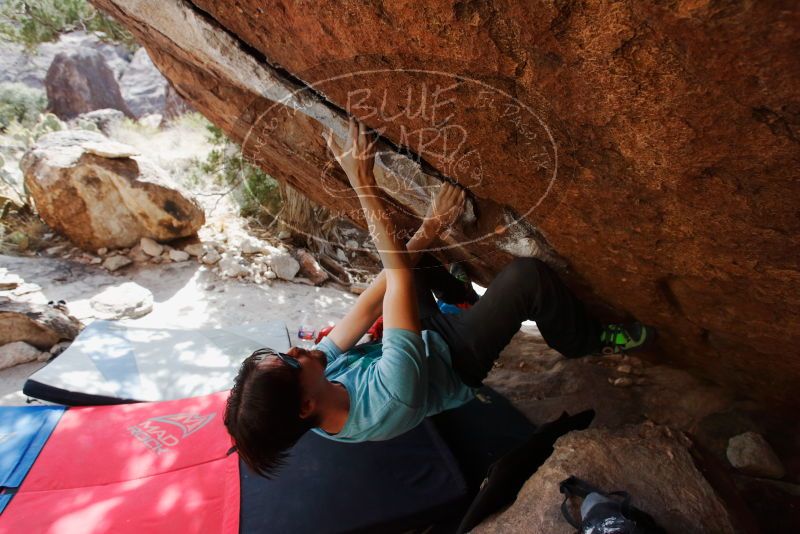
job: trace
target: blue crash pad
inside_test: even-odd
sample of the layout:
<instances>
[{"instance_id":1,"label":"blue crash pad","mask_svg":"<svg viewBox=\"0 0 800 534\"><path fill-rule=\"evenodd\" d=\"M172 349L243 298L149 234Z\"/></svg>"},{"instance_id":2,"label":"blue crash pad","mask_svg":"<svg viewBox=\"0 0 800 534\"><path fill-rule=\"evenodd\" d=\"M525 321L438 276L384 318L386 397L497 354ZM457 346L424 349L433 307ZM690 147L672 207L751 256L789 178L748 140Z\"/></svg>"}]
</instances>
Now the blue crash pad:
<instances>
[{"instance_id":1,"label":"blue crash pad","mask_svg":"<svg viewBox=\"0 0 800 534\"><path fill-rule=\"evenodd\" d=\"M3 511L24 479L59 420L65 408L60 406L13 406L9 407L0 407L0 514Z\"/></svg>"}]
</instances>

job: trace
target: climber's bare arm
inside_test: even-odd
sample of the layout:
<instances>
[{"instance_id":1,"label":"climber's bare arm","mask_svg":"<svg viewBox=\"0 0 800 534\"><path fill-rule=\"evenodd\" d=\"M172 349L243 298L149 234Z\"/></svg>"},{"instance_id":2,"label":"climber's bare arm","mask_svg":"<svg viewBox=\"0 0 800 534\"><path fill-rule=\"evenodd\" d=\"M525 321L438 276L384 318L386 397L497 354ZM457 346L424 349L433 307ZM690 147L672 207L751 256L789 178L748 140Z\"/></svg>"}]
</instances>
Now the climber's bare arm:
<instances>
[{"instance_id":1,"label":"climber's bare arm","mask_svg":"<svg viewBox=\"0 0 800 534\"><path fill-rule=\"evenodd\" d=\"M348 137L343 148L336 142L330 133L327 138L329 147L347 175L351 185L357 194L372 238L378 250L384 267L385 289L382 310L385 328L399 328L419 332L419 323L413 277L406 248L398 237L394 223L389 216L373 174L374 156L374 142L367 134L364 126L351 118ZM331 339L337 343L338 335Z\"/></svg>"},{"instance_id":2,"label":"climber's bare arm","mask_svg":"<svg viewBox=\"0 0 800 534\"><path fill-rule=\"evenodd\" d=\"M464 191L458 187L445 182L441 187L431 203L423 223L406 245L411 267L417 264L423 251L429 248L435 239L455 222L463 211L465 198ZM349 350L364 334L381 314L386 287L386 274L382 271L359 297L353 307L330 333L331 340L343 351Z\"/></svg>"}]
</instances>

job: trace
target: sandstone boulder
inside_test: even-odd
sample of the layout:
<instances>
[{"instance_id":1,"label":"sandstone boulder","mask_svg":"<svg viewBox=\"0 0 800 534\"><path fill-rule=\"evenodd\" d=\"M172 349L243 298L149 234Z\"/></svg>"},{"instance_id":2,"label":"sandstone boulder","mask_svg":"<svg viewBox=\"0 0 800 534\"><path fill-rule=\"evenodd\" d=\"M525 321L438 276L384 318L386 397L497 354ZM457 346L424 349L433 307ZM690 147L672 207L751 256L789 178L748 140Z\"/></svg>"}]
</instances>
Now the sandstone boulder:
<instances>
[{"instance_id":1,"label":"sandstone boulder","mask_svg":"<svg viewBox=\"0 0 800 534\"><path fill-rule=\"evenodd\" d=\"M573 475L607 491L622 490L631 494L633 505L649 513L668 533L701 534L711 532L722 534L738 532L725 505L695 465L690 452L688 439L664 427L645 425L628 426L620 430L594 429L567 434L557 441L552 455L524 485L513 504L504 511L484 521L473 532L483 534L526 532L557 534L572 534L575 530L563 519L560 509L563 498L559 491L559 482Z\"/></svg>"},{"instance_id":2,"label":"sandstone boulder","mask_svg":"<svg viewBox=\"0 0 800 534\"><path fill-rule=\"evenodd\" d=\"M795 170L800 167L797 44L800 38L799 3L626 0L610 3L533 1L401 3L284 2L276 9L254 0L210 2L94 0L147 44L152 60L190 104L243 145L246 156L275 178L299 190L315 202L361 223L357 200L319 135L328 128L342 138L349 112L380 133L378 176L400 228L412 232L426 210L430 191L445 178L467 187L472 202L464 224L436 249L442 257L466 262L473 276L486 282L515 255L535 255L550 263L607 318L631 315L660 328L660 348L670 359L747 394L796 405L800 366L796 348L800 341L800 279L796 258L800 221L795 214L800 192Z\"/></svg>"},{"instance_id":3,"label":"sandstone boulder","mask_svg":"<svg viewBox=\"0 0 800 534\"><path fill-rule=\"evenodd\" d=\"M0 345L21 341L25 342L41 350L49 350L52 346L61 341L74 339L82 328L81 323L75 318L61 310L50 306L5 300L0 302Z\"/></svg>"},{"instance_id":4,"label":"sandstone boulder","mask_svg":"<svg viewBox=\"0 0 800 534\"><path fill-rule=\"evenodd\" d=\"M65 120L72 119L83 113L104 108L118 109L128 116L132 115L122 96L116 79L100 53L94 50L89 49L68 53L60 53L56 55L48 70L45 82L48 100L48 108L58 117Z\"/></svg>"},{"instance_id":5,"label":"sandstone boulder","mask_svg":"<svg viewBox=\"0 0 800 534\"><path fill-rule=\"evenodd\" d=\"M140 48L134 54L130 63L123 73L119 83L123 98L134 116L138 118L153 113L162 113L165 107L167 82L150 59L145 48Z\"/></svg>"},{"instance_id":6,"label":"sandstone boulder","mask_svg":"<svg viewBox=\"0 0 800 534\"><path fill-rule=\"evenodd\" d=\"M131 147L110 141L99 133L83 131L61 131L42 136L19 163L24 173L26 186L42 219L51 227L69 238L73 243L87 251L94 251L102 247L113 249L133 246L143 237L164 241L194 234L204 224L204 214L200 206L189 196L178 188L164 171L145 157L131 155L136 152Z\"/></svg>"}]
</instances>

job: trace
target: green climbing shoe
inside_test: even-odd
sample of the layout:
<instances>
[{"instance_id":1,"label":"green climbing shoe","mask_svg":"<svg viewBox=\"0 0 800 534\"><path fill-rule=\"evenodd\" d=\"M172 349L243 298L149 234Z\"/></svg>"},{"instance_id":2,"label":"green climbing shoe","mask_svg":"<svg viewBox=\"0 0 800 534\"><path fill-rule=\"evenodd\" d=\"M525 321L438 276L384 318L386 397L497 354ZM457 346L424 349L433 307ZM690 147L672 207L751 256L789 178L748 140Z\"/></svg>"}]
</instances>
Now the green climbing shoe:
<instances>
[{"instance_id":1,"label":"green climbing shoe","mask_svg":"<svg viewBox=\"0 0 800 534\"><path fill-rule=\"evenodd\" d=\"M652 327L637 322L625 324L610 324L605 326L601 333L601 350L602 354L614 354L638 350L652 343L656 337L656 330Z\"/></svg>"},{"instance_id":2,"label":"green climbing shoe","mask_svg":"<svg viewBox=\"0 0 800 534\"><path fill-rule=\"evenodd\" d=\"M456 262L450 265L449 270L450 274L457 279L466 285L471 287L471 280L468 274L464 268L460 263Z\"/></svg>"}]
</instances>

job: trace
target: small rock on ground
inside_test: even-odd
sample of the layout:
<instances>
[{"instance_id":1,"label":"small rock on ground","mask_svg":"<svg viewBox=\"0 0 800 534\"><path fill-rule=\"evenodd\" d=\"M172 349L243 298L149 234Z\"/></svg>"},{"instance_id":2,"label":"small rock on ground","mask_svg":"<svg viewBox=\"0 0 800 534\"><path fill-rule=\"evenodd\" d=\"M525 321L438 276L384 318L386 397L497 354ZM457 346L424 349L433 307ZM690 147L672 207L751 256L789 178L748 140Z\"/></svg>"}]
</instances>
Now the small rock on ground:
<instances>
[{"instance_id":1,"label":"small rock on ground","mask_svg":"<svg viewBox=\"0 0 800 534\"><path fill-rule=\"evenodd\" d=\"M311 253L301 248L296 251L297 257L300 264L300 271L305 276L315 285L321 284L328 280L329 275L319 264Z\"/></svg>"},{"instance_id":2,"label":"small rock on ground","mask_svg":"<svg viewBox=\"0 0 800 534\"><path fill-rule=\"evenodd\" d=\"M58 343L57 343L50 348L49 353L52 356L58 356L63 352L71 345L72 341L63 341Z\"/></svg>"},{"instance_id":3,"label":"small rock on ground","mask_svg":"<svg viewBox=\"0 0 800 534\"><path fill-rule=\"evenodd\" d=\"M116 255L118 256L111 256L105 259L102 264L103 268L111 272L113 272L134 262L126 256Z\"/></svg>"},{"instance_id":4,"label":"small rock on ground","mask_svg":"<svg viewBox=\"0 0 800 534\"><path fill-rule=\"evenodd\" d=\"M138 244L132 248L129 254L129 258L138 263L142 263L148 261L151 257L143 251L141 246L142 245Z\"/></svg>"},{"instance_id":5,"label":"small rock on ground","mask_svg":"<svg viewBox=\"0 0 800 534\"><path fill-rule=\"evenodd\" d=\"M153 310L153 295L149 290L133 282L127 282L117 286L111 287L96 295L90 300L90 304L97 314L98 319L116 320L126 318L136 318L141 317Z\"/></svg>"},{"instance_id":6,"label":"small rock on ground","mask_svg":"<svg viewBox=\"0 0 800 534\"><path fill-rule=\"evenodd\" d=\"M213 265L217 263L221 260L221 256L216 250L212 248L207 251L202 257L202 262L207 265Z\"/></svg>"},{"instance_id":7,"label":"small rock on ground","mask_svg":"<svg viewBox=\"0 0 800 534\"><path fill-rule=\"evenodd\" d=\"M276 252L270 255L270 265L272 270L277 276L279 278L290 281L294 279L300 269L300 265L298 261L293 258L288 252Z\"/></svg>"},{"instance_id":8,"label":"small rock on ground","mask_svg":"<svg viewBox=\"0 0 800 534\"><path fill-rule=\"evenodd\" d=\"M730 438L727 449L727 457L732 466L743 473L754 476L777 479L783 478L785 474L784 467L771 447L762 435L755 432L746 432Z\"/></svg>"},{"instance_id":9,"label":"small rock on ground","mask_svg":"<svg viewBox=\"0 0 800 534\"><path fill-rule=\"evenodd\" d=\"M226 253L219 262L220 274L225 277L235 278L249 274L249 271L245 265L243 265L240 259Z\"/></svg>"},{"instance_id":10,"label":"small rock on ground","mask_svg":"<svg viewBox=\"0 0 800 534\"><path fill-rule=\"evenodd\" d=\"M49 358L50 354L42 351L31 345L22 341L18 341L0 346L0 369L5 369L17 365L37 361L44 359Z\"/></svg>"},{"instance_id":11,"label":"small rock on ground","mask_svg":"<svg viewBox=\"0 0 800 534\"><path fill-rule=\"evenodd\" d=\"M183 251L192 256L196 257L200 257L205 253L205 248L203 244L199 243L195 243L187 245L183 249Z\"/></svg>"},{"instance_id":12,"label":"small rock on ground","mask_svg":"<svg viewBox=\"0 0 800 534\"><path fill-rule=\"evenodd\" d=\"M163 246L150 238L144 237L140 241L140 245L142 250L148 255L153 257L157 257L161 255L163 251Z\"/></svg>"},{"instance_id":13,"label":"small rock on ground","mask_svg":"<svg viewBox=\"0 0 800 534\"><path fill-rule=\"evenodd\" d=\"M169 257L172 261L177 262L182 262L188 260L190 255L187 251L173 249L169 251Z\"/></svg>"}]
</instances>

